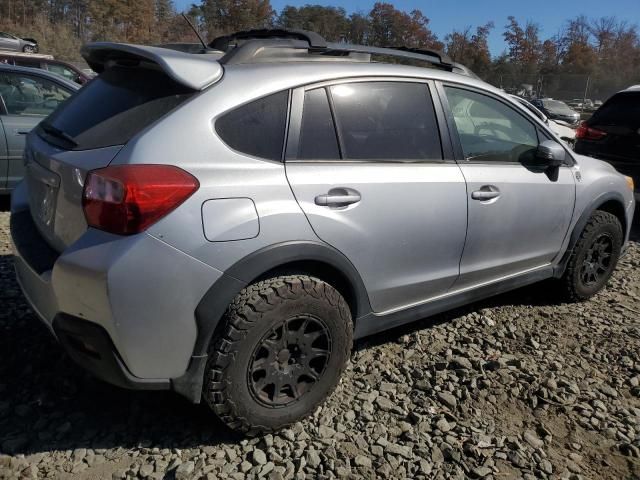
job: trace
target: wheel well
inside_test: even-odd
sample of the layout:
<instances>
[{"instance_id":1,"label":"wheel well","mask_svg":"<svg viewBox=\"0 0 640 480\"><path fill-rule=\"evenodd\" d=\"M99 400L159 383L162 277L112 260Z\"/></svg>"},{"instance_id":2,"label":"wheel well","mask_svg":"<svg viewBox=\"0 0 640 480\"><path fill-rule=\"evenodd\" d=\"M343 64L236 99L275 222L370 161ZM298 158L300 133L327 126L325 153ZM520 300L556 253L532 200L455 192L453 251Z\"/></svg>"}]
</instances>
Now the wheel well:
<instances>
[{"instance_id":1,"label":"wheel well","mask_svg":"<svg viewBox=\"0 0 640 480\"><path fill-rule=\"evenodd\" d=\"M358 300L356 290L347 276L337 268L329 264L320 261L310 260L303 260L283 264L264 273L250 282L250 284L269 278L286 275L295 274L303 274L315 277L333 286L343 297L349 306L354 323L358 315Z\"/></svg>"},{"instance_id":2,"label":"wheel well","mask_svg":"<svg viewBox=\"0 0 640 480\"><path fill-rule=\"evenodd\" d=\"M624 206L620 202L616 200L608 200L601 205L597 207L597 210L605 211L614 215L620 221L623 231L623 235L625 235L627 230L626 219Z\"/></svg>"}]
</instances>

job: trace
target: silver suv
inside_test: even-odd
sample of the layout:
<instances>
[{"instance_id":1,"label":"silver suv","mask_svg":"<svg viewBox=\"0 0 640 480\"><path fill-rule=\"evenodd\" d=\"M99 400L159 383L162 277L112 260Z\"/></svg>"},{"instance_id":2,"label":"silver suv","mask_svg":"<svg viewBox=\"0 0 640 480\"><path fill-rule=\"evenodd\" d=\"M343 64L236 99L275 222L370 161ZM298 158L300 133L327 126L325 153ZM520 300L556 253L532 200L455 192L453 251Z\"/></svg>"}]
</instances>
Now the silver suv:
<instances>
[{"instance_id":1,"label":"silver suv","mask_svg":"<svg viewBox=\"0 0 640 480\"><path fill-rule=\"evenodd\" d=\"M83 56L99 76L62 105L29 136L25 153L27 176L13 193L11 225L17 275L27 300L72 357L98 377L118 385L140 389L171 389L197 403L203 399L228 426L246 432L269 431L291 423L311 412L335 389L355 339L551 277L573 302L587 299L604 287L626 245L634 208L632 182L605 163L570 152L543 122L507 96L437 52L332 44L309 32L251 31L217 39L200 54L165 48L103 43L83 47ZM428 68L370 61L376 55L426 64Z\"/></svg>"}]
</instances>

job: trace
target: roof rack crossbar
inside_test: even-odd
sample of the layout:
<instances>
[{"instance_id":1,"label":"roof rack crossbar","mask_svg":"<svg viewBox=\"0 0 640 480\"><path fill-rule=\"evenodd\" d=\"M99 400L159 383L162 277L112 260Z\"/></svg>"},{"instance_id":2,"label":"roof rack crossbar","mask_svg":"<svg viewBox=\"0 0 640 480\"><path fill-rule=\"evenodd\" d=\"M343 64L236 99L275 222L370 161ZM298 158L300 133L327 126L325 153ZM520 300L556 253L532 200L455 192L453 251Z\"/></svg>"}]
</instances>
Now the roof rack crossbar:
<instances>
[{"instance_id":1,"label":"roof rack crossbar","mask_svg":"<svg viewBox=\"0 0 640 480\"><path fill-rule=\"evenodd\" d=\"M274 39L276 38L305 40L311 49L326 49L327 43L322 36L314 32L297 29L253 29L233 33L228 35L215 38L208 46L215 49L226 51L230 45L239 40L264 39Z\"/></svg>"}]
</instances>

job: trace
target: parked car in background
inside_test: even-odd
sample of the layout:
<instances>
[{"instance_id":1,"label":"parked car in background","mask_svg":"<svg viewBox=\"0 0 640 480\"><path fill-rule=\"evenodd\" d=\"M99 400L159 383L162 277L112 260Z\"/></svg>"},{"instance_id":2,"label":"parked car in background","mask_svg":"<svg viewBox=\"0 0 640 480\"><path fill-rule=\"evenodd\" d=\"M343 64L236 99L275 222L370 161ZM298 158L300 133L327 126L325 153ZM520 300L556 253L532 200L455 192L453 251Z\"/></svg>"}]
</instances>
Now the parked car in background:
<instances>
[{"instance_id":1,"label":"parked car in background","mask_svg":"<svg viewBox=\"0 0 640 480\"><path fill-rule=\"evenodd\" d=\"M604 288L627 244L635 204L630 181L605 162L577 155L556 139L546 124L442 53L331 43L311 31L256 30L218 38L210 44L212 51L194 54L156 47L109 43L85 44L81 54L99 75L30 133L25 150L26 177L12 194L11 229L16 272L26 298L72 358L100 378L125 387L176 391L195 402L205 401L228 427L253 434L284 427L315 411L337 385L356 339L534 282L553 278L570 301L584 301ZM423 62L431 68L370 61L372 55Z\"/></svg>"},{"instance_id":2,"label":"parked car in background","mask_svg":"<svg viewBox=\"0 0 640 480\"><path fill-rule=\"evenodd\" d=\"M572 99L574 100L570 100L566 101L566 103L570 108L575 109L580 109L583 107L583 103L582 99Z\"/></svg>"},{"instance_id":3,"label":"parked car in background","mask_svg":"<svg viewBox=\"0 0 640 480\"><path fill-rule=\"evenodd\" d=\"M0 194L9 193L22 178L24 174L24 168L22 159L26 136L39 122L55 109L63 101L69 97L79 88L78 84L68 81L57 75L38 69L32 69L0 64Z\"/></svg>"},{"instance_id":4,"label":"parked car in background","mask_svg":"<svg viewBox=\"0 0 640 480\"><path fill-rule=\"evenodd\" d=\"M564 121L550 119L541 111L530 102L524 98L513 95L509 96L523 106L549 126L549 128L572 148L575 141L575 127Z\"/></svg>"},{"instance_id":5,"label":"parked car in background","mask_svg":"<svg viewBox=\"0 0 640 480\"><path fill-rule=\"evenodd\" d=\"M43 69L59 75L80 85L87 83L92 77L88 75L81 69L67 62L54 59L52 55L28 54L6 54L0 51L0 63L25 67Z\"/></svg>"},{"instance_id":6,"label":"parked car in background","mask_svg":"<svg viewBox=\"0 0 640 480\"><path fill-rule=\"evenodd\" d=\"M581 111L590 110L594 108L594 102L590 99L574 99L572 100L567 102L568 106L574 109L576 109Z\"/></svg>"},{"instance_id":7,"label":"parked car in background","mask_svg":"<svg viewBox=\"0 0 640 480\"><path fill-rule=\"evenodd\" d=\"M633 86L610 97L591 117L580 125L576 133L576 151L581 154L587 155L604 160L610 163L620 172L633 178L636 184L640 186L640 86Z\"/></svg>"},{"instance_id":8,"label":"parked car in background","mask_svg":"<svg viewBox=\"0 0 640 480\"><path fill-rule=\"evenodd\" d=\"M32 38L21 38L5 32L0 32L0 50L6 50L18 52L33 53L38 53L38 45L36 40Z\"/></svg>"},{"instance_id":9,"label":"parked car in background","mask_svg":"<svg viewBox=\"0 0 640 480\"><path fill-rule=\"evenodd\" d=\"M580 114L571 108L565 103L559 100L548 98L542 99L534 99L531 103L539 109L549 118L555 120L561 120L573 126L578 124L580 120Z\"/></svg>"}]
</instances>

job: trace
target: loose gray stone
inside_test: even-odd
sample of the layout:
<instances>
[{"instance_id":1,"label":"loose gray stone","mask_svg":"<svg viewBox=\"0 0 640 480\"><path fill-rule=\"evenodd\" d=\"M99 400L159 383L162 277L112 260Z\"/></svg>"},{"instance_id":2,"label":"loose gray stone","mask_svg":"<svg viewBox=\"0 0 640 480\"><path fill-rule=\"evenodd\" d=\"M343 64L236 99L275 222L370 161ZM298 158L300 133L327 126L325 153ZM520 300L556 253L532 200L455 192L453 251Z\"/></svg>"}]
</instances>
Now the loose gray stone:
<instances>
[{"instance_id":1,"label":"loose gray stone","mask_svg":"<svg viewBox=\"0 0 640 480\"><path fill-rule=\"evenodd\" d=\"M354 462L357 466L369 468L373 465L372 464L371 460L367 457L363 455L357 455L354 460Z\"/></svg>"},{"instance_id":2,"label":"loose gray stone","mask_svg":"<svg viewBox=\"0 0 640 480\"><path fill-rule=\"evenodd\" d=\"M267 458L265 453L261 450L257 448L253 450L252 455L253 464L256 465L263 465L267 463Z\"/></svg>"},{"instance_id":3,"label":"loose gray stone","mask_svg":"<svg viewBox=\"0 0 640 480\"><path fill-rule=\"evenodd\" d=\"M447 392L438 392L437 395L438 399L446 405L451 409L456 409L457 405L457 401L455 397L451 394Z\"/></svg>"}]
</instances>

